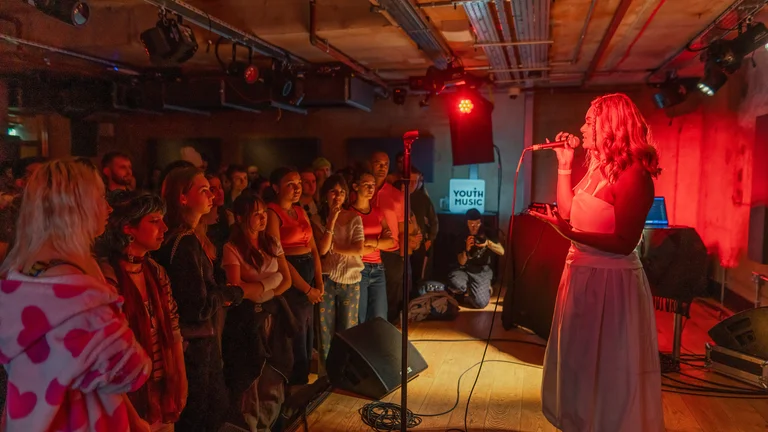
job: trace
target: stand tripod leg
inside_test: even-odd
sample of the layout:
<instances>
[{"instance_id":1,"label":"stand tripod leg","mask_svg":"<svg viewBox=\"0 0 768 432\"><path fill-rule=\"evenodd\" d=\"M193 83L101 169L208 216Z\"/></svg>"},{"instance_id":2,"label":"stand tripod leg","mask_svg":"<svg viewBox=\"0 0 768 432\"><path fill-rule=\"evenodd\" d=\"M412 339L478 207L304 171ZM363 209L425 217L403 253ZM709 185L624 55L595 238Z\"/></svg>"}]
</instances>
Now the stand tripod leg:
<instances>
[{"instance_id":1,"label":"stand tripod leg","mask_svg":"<svg viewBox=\"0 0 768 432\"><path fill-rule=\"evenodd\" d=\"M680 358L681 345L682 329L682 320L683 316L678 313L674 313L673 338L673 347L672 354L674 361L679 362Z\"/></svg>"}]
</instances>

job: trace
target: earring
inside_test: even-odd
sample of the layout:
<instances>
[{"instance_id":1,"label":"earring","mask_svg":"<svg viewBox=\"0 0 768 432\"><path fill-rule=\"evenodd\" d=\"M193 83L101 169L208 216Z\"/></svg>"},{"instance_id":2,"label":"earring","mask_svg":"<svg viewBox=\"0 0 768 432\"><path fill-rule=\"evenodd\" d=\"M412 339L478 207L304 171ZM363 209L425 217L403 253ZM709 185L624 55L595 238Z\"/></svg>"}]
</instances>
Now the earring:
<instances>
[{"instance_id":1,"label":"earring","mask_svg":"<svg viewBox=\"0 0 768 432\"><path fill-rule=\"evenodd\" d=\"M129 243L131 243L135 241L135 237L134 236L129 234L127 237Z\"/></svg>"}]
</instances>

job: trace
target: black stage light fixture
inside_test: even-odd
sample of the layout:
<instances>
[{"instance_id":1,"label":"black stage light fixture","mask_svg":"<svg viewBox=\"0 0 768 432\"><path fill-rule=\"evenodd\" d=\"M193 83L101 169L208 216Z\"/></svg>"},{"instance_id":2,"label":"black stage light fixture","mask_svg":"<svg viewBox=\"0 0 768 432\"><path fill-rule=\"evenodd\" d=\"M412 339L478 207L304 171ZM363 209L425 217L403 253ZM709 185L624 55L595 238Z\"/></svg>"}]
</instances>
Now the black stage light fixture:
<instances>
[{"instance_id":1,"label":"black stage light fixture","mask_svg":"<svg viewBox=\"0 0 768 432\"><path fill-rule=\"evenodd\" d=\"M57 19L65 23L78 27L85 25L90 17L90 9L88 4L82 0L29 0L26 2L33 5L39 10L45 14Z\"/></svg>"},{"instance_id":2,"label":"black stage light fixture","mask_svg":"<svg viewBox=\"0 0 768 432\"><path fill-rule=\"evenodd\" d=\"M185 62L191 58L197 51L198 45L192 29L188 26L182 24L182 19L179 15L175 18L170 18L160 12L159 16L160 18L155 27L141 33L140 40L152 64L160 66L171 65L177 65Z\"/></svg>"},{"instance_id":3,"label":"black stage light fixture","mask_svg":"<svg viewBox=\"0 0 768 432\"><path fill-rule=\"evenodd\" d=\"M654 101L658 108L663 109L670 108L683 103L692 89L696 87L700 79L694 78L681 78L674 75L669 76L665 82L660 84L653 85L657 89L653 96Z\"/></svg>"},{"instance_id":4,"label":"black stage light fixture","mask_svg":"<svg viewBox=\"0 0 768 432\"><path fill-rule=\"evenodd\" d=\"M707 96L713 96L727 81L727 75L718 67L714 61L709 61L706 63L704 76L697 84L698 89Z\"/></svg>"}]
</instances>

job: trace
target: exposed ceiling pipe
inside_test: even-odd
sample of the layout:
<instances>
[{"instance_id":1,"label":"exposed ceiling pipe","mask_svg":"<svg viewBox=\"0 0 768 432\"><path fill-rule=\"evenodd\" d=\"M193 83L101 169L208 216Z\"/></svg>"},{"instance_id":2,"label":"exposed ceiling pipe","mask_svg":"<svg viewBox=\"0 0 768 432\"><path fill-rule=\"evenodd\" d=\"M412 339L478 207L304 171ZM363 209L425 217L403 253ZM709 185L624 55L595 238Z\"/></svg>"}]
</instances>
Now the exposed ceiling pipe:
<instances>
[{"instance_id":1,"label":"exposed ceiling pipe","mask_svg":"<svg viewBox=\"0 0 768 432\"><path fill-rule=\"evenodd\" d=\"M107 67L107 70L118 72L130 75L140 75L142 74L138 71L122 64L96 57L61 48L56 47L24 39L23 39L0 33L0 39L15 44L29 46L79 59L88 61L94 63L100 64Z\"/></svg>"},{"instance_id":2,"label":"exposed ceiling pipe","mask_svg":"<svg viewBox=\"0 0 768 432\"><path fill-rule=\"evenodd\" d=\"M433 62L436 67L444 70L455 57L450 47L427 17L408 0L371 0L379 12L388 14L395 22L409 37Z\"/></svg>"},{"instance_id":3,"label":"exposed ceiling pipe","mask_svg":"<svg viewBox=\"0 0 768 432\"><path fill-rule=\"evenodd\" d=\"M309 35L310 43L330 56L349 67L356 72L363 78L373 82L384 89L388 88L387 83L376 73L358 62L336 48L327 41L319 37L316 32L316 0L309 0L310 12L309 21Z\"/></svg>"},{"instance_id":4,"label":"exposed ceiling pipe","mask_svg":"<svg viewBox=\"0 0 768 432\"><path fill-rule=\"evenodd\" d=\"M550 33L550 6L551 0L512 0L511 4L513 12L513 23L517 40L548 40L551 38ZM538 45L524 45L517 48L520 58L520 67L539 67L548 65L548 58L549 46L546 44Z\"/></svg>"},{"instance_id":5,"label":"exposed ceiling pipe","mask_svg":"<svg viewBox=\"0 0 768 432\"><path fill-rule=\"evenodd\" d=\"M665 69L674 69L672 64L677 63L677 67L682 67L699 56L699 52L689 49L694 43L702 41L707 44L723 38L735 28L733 22L730 22L728 26L722 28L719 24L735 14L735 21L739 25L748 18L755 15L764 7L768 4L767 0L737 0L725 10L698 34L673 55L668 58L648 75L646 81L650 81L655 77L661 79L665 79Z\"/></svg>"},{"instance_id":6,"label":"exposed ceiling pipe","mask_svg":"<svg viewBox=\"0 0 768 432\"><path fill-rule=\"evenodd\" d=\"M253 49L253 51L262 55L290 63L299 63L308 64L308 61L268 42L258 37L249 34L219 19L180 0L144 0L146 3L169 10L181 16L187 21L194 24L199 27L244 46Z\"/></svg>"},{"instance_id":7,"label":"exposed ceiling pipe","mask_svg":"<svg viewBox=\"0 0 768 432\"><path fill-rule=\"evenodd\" d=\"M605 33L585 73L585 82L591 80L611 41L628 10L632 0L621 0Z\"/></svg>"},{"instance_id":8,"label":"exposed ceiling pipe","mask_svg":"<svg viewBox=\"0 0 768 432\"><path fill-rule=\"evenodd\" d=\"M509 22L507 18L505 4L505 0L495 0L495 3L497 15L500 25L502 37L502 41L500 43L505 44L509 43L510 45L505 45L510 67L515 67L520 65L515 47L511 43L515 42ZM513 73L513 78L522 77L523 73L517 74ZM505 68L496 68L500 70Z\"/></svg>"},{"instance_id":9,"label":"exposed ceiling pipe","mask_svg":"<svg viewBox=\"0 0 768 432\"><path fill-rule=\"evenodd\" d=\"M447 0L445 1L440 1L424 2L416 4L417 7L421 9L441 7L446 7L451 6L455 8L460 5L468 3L489 3L495 0ZM509 2L512 0L503 0Z\"/></svg>"},{"instance_id":10,"label":"exposed ceiling pipe","mask_svg":"<svg viewBox=\"0 0 768 432\"><path fill-rule=\"evenodd\" d=\"M552 44L555 42L551 40L546 40L542 41L513 41L509 42L489 43L480 43L474 44L474 47L501 46L514 46L529 45L548 44Z\"/></svg>"},{"instance_id":11,"label":"exposed ceiling pipe","mask_svg":"<svg viewBox=\"0 0 768 432\"><path fill-rule=\"evenodd\" d=\"M490 10L487 3L483 2L467 2L462 3L478 42L483 43L496 43L501 42L499 35L492 19ZM503 48L496 46L489 46L483 48L490 64L493 69L503 69L511 67L507 63ZM499 74L496 78L503 79L512 79L510 73L505 72Z\"/></svg>"},{"instance_id":12,"label":"exposed ceiling pipe","mask_svg":"<svg viewBox=\"0 0 768 432\"><path fill-rule=\"evenodd\" d=\"M498 69L494 69L489 66L476 66L474 67L466 67L465 70L468 71L487 71L492 73L505 72L519 72L542 71L550 70L553 68L549 67L527 68L514 68Z\"/></svg>"}]
</instances>

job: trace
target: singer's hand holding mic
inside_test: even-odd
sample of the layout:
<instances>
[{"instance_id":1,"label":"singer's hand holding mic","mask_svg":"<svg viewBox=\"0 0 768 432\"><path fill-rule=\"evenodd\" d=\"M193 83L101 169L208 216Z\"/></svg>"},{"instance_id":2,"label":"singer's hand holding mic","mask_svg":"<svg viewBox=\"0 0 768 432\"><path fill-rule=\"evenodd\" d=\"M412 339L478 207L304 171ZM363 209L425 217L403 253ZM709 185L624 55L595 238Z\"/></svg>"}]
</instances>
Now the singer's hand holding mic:
<instances>
[{"instance_id":1,"label":"singer's hand holding mic","mask_svg":"<svg viewBox=\"0 0 768 432\"><path fill-rule=\"evenodd\" d=\"M562 145L550 148L556 152L558 163L558 170L570 170L571 168L574 155L574 149L580 145L580 139L575 135L565 132L560 132L555 136L555 141L562 144ZM547 141L549 143L548 138Z\"/></svg>"}]
</instances>

